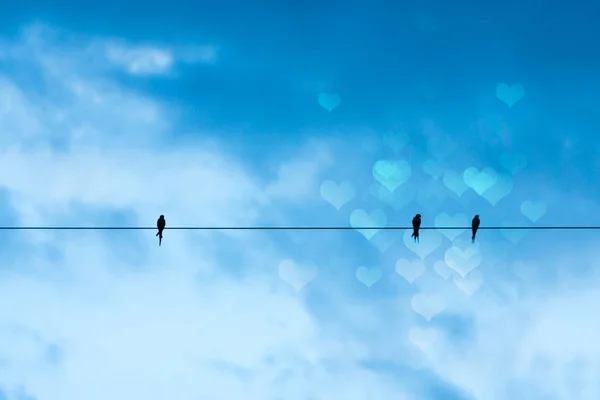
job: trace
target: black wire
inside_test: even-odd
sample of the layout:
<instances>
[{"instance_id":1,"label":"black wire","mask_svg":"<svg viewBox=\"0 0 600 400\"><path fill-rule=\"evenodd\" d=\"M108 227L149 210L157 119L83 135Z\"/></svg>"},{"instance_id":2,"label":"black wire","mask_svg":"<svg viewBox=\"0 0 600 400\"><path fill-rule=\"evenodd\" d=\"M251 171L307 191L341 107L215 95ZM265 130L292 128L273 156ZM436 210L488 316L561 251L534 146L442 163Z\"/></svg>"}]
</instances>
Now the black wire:
<instances>
[{"instance_id":1,"label":"black wire","mask_svg":"<svg viewBox=\"0 0 600 400\"><path fill-rule=\"evenodd\" d=\"M414 229L411 227L346 227L342 226L334 227L295 227L291 226L287 227L260 227L256 226L238 227L217 227L212 226L208 227L166 227L165 230L403 230ZM38 226L20 227L0 226L0 230L157 230L157 227L72 227L46 226L47 227ZM492 227L479 227L478 230L600 230L600 226L519 226L498 227L494 226ZM470 230L472 227L421 227L420 230Z\"/></svg>"}]
</instances>

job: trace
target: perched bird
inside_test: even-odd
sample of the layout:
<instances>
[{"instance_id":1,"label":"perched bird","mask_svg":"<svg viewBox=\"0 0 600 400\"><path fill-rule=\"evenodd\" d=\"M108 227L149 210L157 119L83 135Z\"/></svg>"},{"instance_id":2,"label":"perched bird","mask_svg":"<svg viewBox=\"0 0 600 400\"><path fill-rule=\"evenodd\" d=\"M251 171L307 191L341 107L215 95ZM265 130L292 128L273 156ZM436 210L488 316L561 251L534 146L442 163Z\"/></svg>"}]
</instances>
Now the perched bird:
<instances>
[{"instance_id":1,"label":"perched bird","mask_svg":"<svg viewBox=\"0 0 600 400\"><path fill-rule=\"evenodd\" d=\"M157 223L158 233L155 235L159 237L159 246L161 246L162 240L163 238L162 233L166 225L166 221L164 217L164 215L160 215L159 220L158 218Z\"/></svg>"},{"instance_id":2,"label":"perched bird","mask_svg":"<svg viewBox=\"0 0 600 400\"><path fill-rule=\"evenodd\" d=\"M477 231L479 228L480 224L480 220L479 215L475 215L475 216L472 221L472 244L473 242L474 244Z\"/></svg>"},{"instance_id":3,"label":"perched bird","mask_svg":"<svg viewBox=\"0 0 600 400\"><path fill-rule=\"evenodd\" d=\"M415 242L419 242L419 231L421 224L421 214L416 214L412 221L413 231L412 237L414 238Z\"/></svg>"}]
</instances>

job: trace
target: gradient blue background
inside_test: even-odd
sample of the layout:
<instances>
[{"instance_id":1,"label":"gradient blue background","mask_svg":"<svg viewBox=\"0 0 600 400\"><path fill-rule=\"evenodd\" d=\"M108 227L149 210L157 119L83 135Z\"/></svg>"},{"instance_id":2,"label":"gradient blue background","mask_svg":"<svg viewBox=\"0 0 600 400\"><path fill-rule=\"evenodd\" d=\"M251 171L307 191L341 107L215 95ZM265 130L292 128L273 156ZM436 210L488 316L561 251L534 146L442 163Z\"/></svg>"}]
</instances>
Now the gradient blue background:
<instances>
[{"instance_id":1,"label":"gradient blue background","mask_svg":"<svg viewBox=\"0 0 600 400\"><path fill-rule=\"evenodd\" d=\"M169 225L348 226L353 209L384 210L389 225L408 226L414 213L424 214L423 226L431 227L439 213L481 215L483 226L599 225L597 95L600 91L600 7L588 1L463 2L419 1L398 5L388 2L248 2L206 3L105 2L87 5L68 1L0 3L0 75L1 225L153 225L158 215L165 214ZM600 352L594 306L600 301L595 230L530 230L516 243L500 230L479 233L481 288L469 297L432 269L454 243L434 231L422 231L422 245L437 235L442 241L424 260L427 272L411 285L395 272L396 259L419 260L402 242L403 231L384 231L369 242L356 231L197 232L168 230L160 250L151 231L1 232L4 264L0 273L0 399L256 399L599 399ZM424 161L440 159L460 175L467 167L490 168L512 178L514 189L494 206L469 188L460 198L422 170ZM397 192L414 190L415 199L396 210L371 194L373 163L389 158L409 161L412 177ZM114 46L124 49L159 48L172 53L173 63L163 70L136 74L106 54ZM319 274L299 294L277 276L281 259L316 265ZM319 188L324 180L353 182L357 195L338 211L321 198ZM441 294L448 307L428 322L410 309L413 294ZM431 351L420 351L409 339L410 329L434 329L445 338ZM498 83L522 84L527 94L511 108L495 97ZM548 212L535 224L520 212L523 201L543 202ZM383 277L369 289L356 278L357 267L380 268ZM524 155L527 166L513 176L501 164L502 154ZM384 141L385 132L405 132L410 142L396 153ZM340 94L342 104L330 113L317 103L322 92ZM214 48L216 56L208 62L188 61L199 45ZM524 265L537 265L534 276L524 280L517 271ZM390 240L383 252L376 244Z\"/></svg>"}]
</instances>

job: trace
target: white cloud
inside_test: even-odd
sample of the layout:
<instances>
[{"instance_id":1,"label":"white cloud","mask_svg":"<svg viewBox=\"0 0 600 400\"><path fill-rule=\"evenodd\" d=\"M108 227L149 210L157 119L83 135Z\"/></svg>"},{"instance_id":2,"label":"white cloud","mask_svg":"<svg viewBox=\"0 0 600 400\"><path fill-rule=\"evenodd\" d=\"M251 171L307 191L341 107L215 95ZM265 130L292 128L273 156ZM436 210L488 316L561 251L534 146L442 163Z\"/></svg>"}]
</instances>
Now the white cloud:
<instances>
[{"instance_id":1,"label":"white cloud","mask_svg":"<svg viewBox=\"0 0 600 400\"><path fill-rule=\"evenodd\" d=\"M236 399L364 399L369 392L374 398L403 398L396 383L359 365L366 352L350 338L325 336L315 318L307 310L301 298L277 278L277 265L286 256L265 238L247 233L230 234L228 242L202 232L168 231L163 247L157 247L153 232L18 232L17 258L0 269L0 386L10 393L22 387L39 400L122 399ZM0 93L6 116L3 128L0 181L7 193L18 225L111 224L98 218L105 210L129 212L139 225L151 225L162 212L172 225L249 225L276 203L288 201L299 193L280 189L289 177L304 183L301 190L308 190L325 156L307 157L299 164L282 164L278 190L266 191L242 166L217 149L164 147L170 111L158 102L124 90L95 72L81 69L80 59L66 62L52 58L52 50L44 50L43 77L61 90L61 95L31 96L7 76L2 77ZM48 345L61 348L59 362L49 362ZM44 256L49 245L61 255L58 260ZM219 258L219 247L228 252L245 256ZM16 51L11 56L20 62L28 62ZM251 275L232 273L250 269Z\"/></svg>"},{"instance_id":2,"label":"white cloud","mask_svg":"<svg viewBox=\"0 0 600 400\"><path fill-rule=\"evenodd\" d=\"M170 72L175 64L179 62L191 64L211 64L215 62L217 58L217 48L213 46L195 46L183 47L179 46L168 48L165 46L147 45L141 46L129 45L113 41L108 41L104 44L105 54L108 61L124 69L129 73L133 75L162 75Z\"/></svg>"},{"instance_id":3,"label":"white cloud","mask_svg":"<svg viewBox=\"0 0 600 400\"><path fill-rule=\"evenodd\" d=\"M26 61L29 67L36 65L42 66L45 72L55 75L68 71L72 73L86 73L95 72L97 77L108 68L119 68L132 75L141 76L164 75L170 74L178 64L213 64L218 60L219 47L215 45L152 43L134 44L121 39L105 37L93 37L61 31L37 22L20 30L19 42L0 41L0 59L6 62L18 60Z\"/></svg>"},{"instance_id":4,"label":"white cloud","mask_svg":"<svg viewBox=\"0 0 600 400\"><path fill-rule=\"evenodd\" d=\"M597 399L600 395L600 347L595 339L600 335L600 322L593 318L596 306L600 300L600 280L594 279L572 284L569 288L532 291L528 297L501 305L491 298L468 303L468 308L462 311L473 320L475 335L466 348L460 348L447 341L441 341L429 351L430 367L442 377L462 388L479 400L508 399L515 398L515 389L528 398L540 399L547 395L557 399ZM549 271L562 262L554 253L554 261L546 264ZM573 368L576 363L580 367L575 374ZM572 264L580 261L569 257ZM533 286L533 281L527 284Z\"/></svg>"},{"instance_id":5,"label":"white cloud","mask_svg":"<svg viewBox=\"0 0 600 400\"><path fill-rule=\"evenodd\" d=\"M333 166L333 157L326 144L319 142L312 142L307 147L302 149L302 154L294 157L294 158L277 167L277 177L275 181L267 186L265 191L267 195L276 198L289 198L298 201L303 201L307 196L317 194L319 186L322 183L318 180L321 172L328 167Z\"/></svg>"},{"instance_id":6,"label":"white cloud","mask_svg":"<svg viewBox=\"0 0 600 400\"><path fill-rule=\"evenodd\" d=\"M169 71L173 64L173 55L170 50L147 46L141 47L127 47L122 44L106 44L106 56L109 61L126 69L130 73L136 75L149 75L162 74Z\"/></svg>"}]
</instances>

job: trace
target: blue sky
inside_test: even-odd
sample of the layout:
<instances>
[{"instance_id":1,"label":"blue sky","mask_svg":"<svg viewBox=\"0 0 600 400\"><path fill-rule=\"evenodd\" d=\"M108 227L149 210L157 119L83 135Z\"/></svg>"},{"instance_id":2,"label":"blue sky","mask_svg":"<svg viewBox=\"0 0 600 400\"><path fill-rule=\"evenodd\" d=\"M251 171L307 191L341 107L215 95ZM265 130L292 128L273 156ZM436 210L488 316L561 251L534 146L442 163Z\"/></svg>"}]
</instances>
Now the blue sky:
<instances>
[{"instance_id":1,"label":"blue sky","mask_svg":"<svg viewBox=\"0 0 600 400\"><path fill-rule=\"evenodd\" d=\"M267 2L214 4L107 2L84 9L66 1L0 5L0 210L5 226L117 225L151 226L162 213L170 226L348 226L352 223L408 226L415 213L423 213L423 226L468 225L474 213L481 216L482 226L597 225L599 148L596 129L600 34L593 2L472 2L459 6L425 0L397 7L385 2ZM149 399L429 400L596 399L600 398L600 326L594 317L600 298L600 271L595 231L480 231L475 245L465 231L423 230L420 245L411 244L409 231L167 231L159 249L153 231L0 231L4 263L0 268L0 400ZM330 112L318 101L326 96L341 100Z\"/></svg>"}]
</instances>

